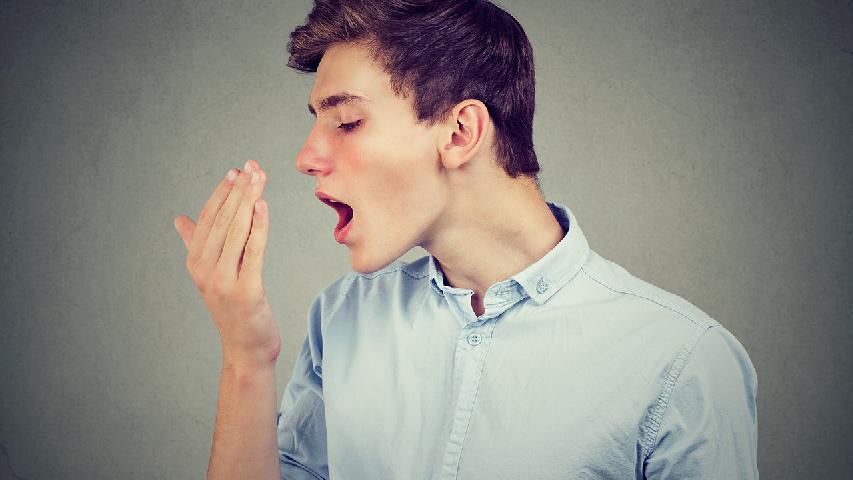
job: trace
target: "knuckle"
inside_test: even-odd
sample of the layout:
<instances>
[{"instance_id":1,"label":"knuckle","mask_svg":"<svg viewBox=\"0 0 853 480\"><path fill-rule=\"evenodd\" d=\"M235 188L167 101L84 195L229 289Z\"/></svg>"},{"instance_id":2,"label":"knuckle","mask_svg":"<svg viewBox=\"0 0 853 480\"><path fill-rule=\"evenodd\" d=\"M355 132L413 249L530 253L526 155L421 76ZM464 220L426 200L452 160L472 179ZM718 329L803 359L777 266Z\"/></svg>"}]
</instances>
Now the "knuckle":
<instances>
[{"instance_id":1,"label":"knuckle","mask_svg":"<svg viewBox=\"0 0 853 480\"><path fill-rule=\"evenodd\" d=\"M239 222L236 218L234 222L233 220L228 228L228 237L231 238L236 237L240 232L242 224Z\"/></svg>"},{"instance_id":2,"label":"knuckle","mask_svg":"<svg viewBox=\"0 0 853 480\"><path fill-rule=\"evenodd\" d=\"M220 297L233 295L233 282L229 276L217 272L213 277L211 285L211 291L214 295Z\"/></svg>"},{"instance_id":3,"label":"knuckle","mask_svg":"<svg viewBox=\"0 0 853 480\"><path fill-rule=\"evenodd\" d=\"M220 211L220 212L216 217L214 221L214 223L215 227L219 228L223 228L228 225L230 219L226 214L225 216L224 211Z\"/></svg>"},{"instance_id":4,"label":"knuckle","mask_svg":"<svg viewBox=\"0 0 853 480\"><path fill-rule=\"evenodd\" d=\"M198 223L209 227L214 219L209 210L203 209L199 215Z\"/></svg>"},{"instance_id":5,"label":"knuckle","mask_svg":"<svg viewBox=\"0 0 853 480\"><path fill-rule=\"evenodd\" d=\"M233 249L235 241L233 235L229 233L226 237L223 244L223 252L229 250Z\"/></svg>"},{"instance_id":6,"label":"knuckle","mask_svg":"<svg viewBox=\"0 0 853 480\"><path fill-rule=\"evenodd\" d=\"M196 269L191 270L191 277L196 285L200 292L204 293L208 291L209 285L209 276L205 270L198 268L194 268Z\"/></svg>"},{"instance_id":7,"label":"knuckle","mask_svg":"<svg viewBox=\"0 0 853 480\"><path fill-rule=\"evenodd\" d=\"M263 249L255 245L251 244L246 244L244 251L244 258L255 258L260 257L263 252Z\"/></svg>"}]
</instances>

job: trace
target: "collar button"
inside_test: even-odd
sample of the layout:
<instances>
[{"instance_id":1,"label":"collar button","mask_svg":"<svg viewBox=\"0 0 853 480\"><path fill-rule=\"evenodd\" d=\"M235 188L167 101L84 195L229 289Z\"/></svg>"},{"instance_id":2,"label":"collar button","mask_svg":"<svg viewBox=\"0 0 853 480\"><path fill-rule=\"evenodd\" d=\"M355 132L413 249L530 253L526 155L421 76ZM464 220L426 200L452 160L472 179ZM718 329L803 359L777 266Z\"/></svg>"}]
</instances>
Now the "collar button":
<instances>
[{"instance_id":1,"label":"collar button","mask_svg":"<svg viewBox=\"0 0 853 480\"><path fill-rule=\"evenodd\" d=\"M540 294L544 294L549 288L549 286L547 282L544 277L541 277L538 282L536 287L536 291Z\"/></svg>"}]
</instances>

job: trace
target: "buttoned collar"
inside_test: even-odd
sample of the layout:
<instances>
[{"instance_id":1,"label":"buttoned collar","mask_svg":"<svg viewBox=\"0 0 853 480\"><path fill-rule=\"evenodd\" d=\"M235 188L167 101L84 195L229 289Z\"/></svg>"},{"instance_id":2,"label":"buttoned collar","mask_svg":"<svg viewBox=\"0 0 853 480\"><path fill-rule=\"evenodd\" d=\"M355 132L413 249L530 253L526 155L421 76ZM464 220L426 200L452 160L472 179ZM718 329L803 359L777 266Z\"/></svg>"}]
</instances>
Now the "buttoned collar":
<instances>
[{"instance_id":1,"label":"buttoned collar","mask_svg":"<svg viewBox=\"0 0 853 480\"><path fill-rule=\"evenodd\" d=\"M573 214L566 206L558 203L546 202L562 228L567 232L558 244L543 257L510 278L491 286L486 295L487 311L490 296L494 295L507 303L513 303L527 297L539 305L544 303L574 277L587 257L589 248L588 243ZM439 294L464 295L470 294L471 290L453 287L445 285L444 275L436 258L431 255L428 263L430 283L433 289Z\"/></svg>"}]
</instances>

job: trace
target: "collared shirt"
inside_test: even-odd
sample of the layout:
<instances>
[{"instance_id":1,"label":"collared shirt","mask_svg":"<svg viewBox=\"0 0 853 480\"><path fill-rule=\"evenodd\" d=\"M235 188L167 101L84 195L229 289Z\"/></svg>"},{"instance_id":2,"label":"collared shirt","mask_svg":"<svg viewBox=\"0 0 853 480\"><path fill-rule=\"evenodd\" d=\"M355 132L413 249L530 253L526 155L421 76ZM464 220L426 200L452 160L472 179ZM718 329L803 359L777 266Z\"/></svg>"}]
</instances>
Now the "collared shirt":
<instances>
[{"instance_id":1,"label":"collared shirt","mask_svg":"<svg viewBox=\"0 0 853 480\"><path fill-rule=\"evenodd\" d=\"M484 314L477 316L471 307L472 290L446 286L440 264L430 255L410 263L397 262L372 274L348 273L323 290L316 298L308 314L308 331L280 405L277 423L281 472L284 479L638 479L757 479L756 373L744 348L728 330L686 300L648 284L592 251L573 215L563 204L547 203L567 234L549 253L514 276L491 286L484 295Z\"/></svg>"}]
</instances>

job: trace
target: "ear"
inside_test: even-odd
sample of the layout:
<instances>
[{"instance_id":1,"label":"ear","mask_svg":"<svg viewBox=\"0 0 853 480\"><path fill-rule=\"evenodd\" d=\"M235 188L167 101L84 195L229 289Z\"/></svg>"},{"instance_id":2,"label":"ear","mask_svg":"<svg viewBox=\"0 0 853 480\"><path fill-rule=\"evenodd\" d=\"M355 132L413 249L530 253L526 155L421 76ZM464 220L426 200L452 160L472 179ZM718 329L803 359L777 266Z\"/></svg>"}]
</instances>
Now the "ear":
<instances>
[{"instance_id":1,"label":"ear","mask_svg":"<svg viewBox=\"0 0 853 480\"><path fill-rule=\"evenodd\" d=\"M446 168L459 168L469 162L481 149L486 142L491 126L490 116L487 108L481 101L474 99L467 99L455 105L446 121L446 127L443 131L439 150L442 164Z\"/></svg>"}]
</instances>

